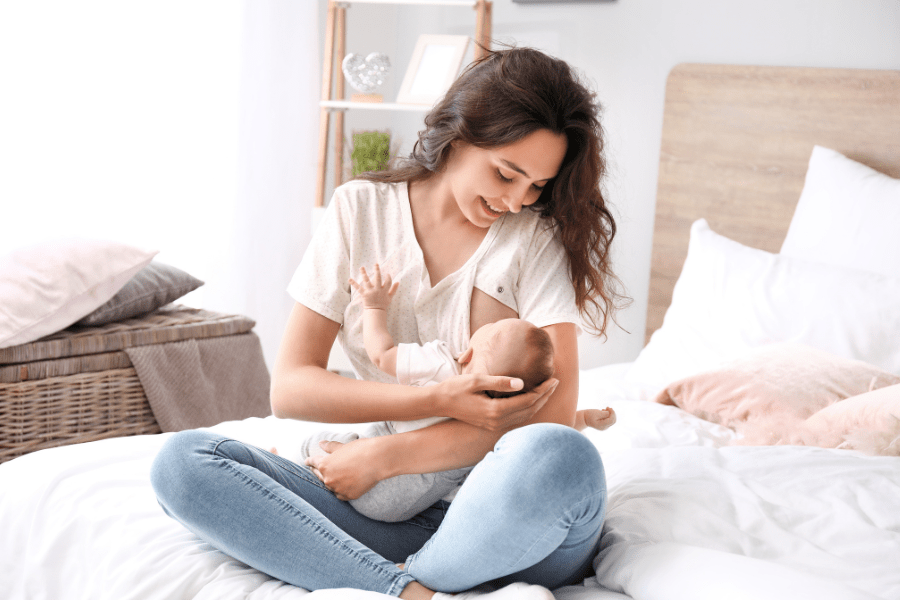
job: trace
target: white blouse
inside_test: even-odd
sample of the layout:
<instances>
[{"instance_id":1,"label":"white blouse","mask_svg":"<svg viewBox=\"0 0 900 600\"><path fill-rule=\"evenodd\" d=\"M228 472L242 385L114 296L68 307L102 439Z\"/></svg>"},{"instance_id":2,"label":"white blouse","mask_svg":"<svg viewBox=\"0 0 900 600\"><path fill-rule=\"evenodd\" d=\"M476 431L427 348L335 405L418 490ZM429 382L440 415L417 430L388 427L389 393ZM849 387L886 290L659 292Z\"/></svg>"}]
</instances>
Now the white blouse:
<instances>
[{"instance_id":1,"label":"white blouse","mask_svg":"<svg viewBox=\"0 0 900 600\"><path fill-rule=\"evenodd\" d=\"M395 343L423 343L440 339L448 343L455 357L466 348L470 337L470 303L473 286L496 299L539 328L568 321L581 330L566 254L550 222L526 208L517 214L506 213L492 224L479 247L464 265L432 287L414 230L406 183L378 183L355 180L338 187L287 290L296 301L342 326L338 338L358 377L368 380L397 383L370 362L363 345L361 297L349 286L349 278L357 276L361 267L370 269L376 262L400 284L387 313L387 325Z\"/></svg>"}]
</instances>

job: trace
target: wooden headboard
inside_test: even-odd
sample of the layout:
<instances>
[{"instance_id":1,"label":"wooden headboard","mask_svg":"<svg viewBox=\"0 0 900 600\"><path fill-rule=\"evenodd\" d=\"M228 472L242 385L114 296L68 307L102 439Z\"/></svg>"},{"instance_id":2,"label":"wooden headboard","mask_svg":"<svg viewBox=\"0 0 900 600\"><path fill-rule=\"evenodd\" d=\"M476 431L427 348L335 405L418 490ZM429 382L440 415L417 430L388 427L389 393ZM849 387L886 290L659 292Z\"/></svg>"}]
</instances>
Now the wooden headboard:
<instances>
[{"instance_id":1,"label":"wooden headboard","mask_svg":"<svg viewBox=\"0 0 900 600\"><path fill-rule=\"evenodd\" d=\"M654 230L646 339L660 327L687 252L690 225L698 218L706 218L714 231L744 244L777 253L783 241L800 194L813 145L822 145L898 179L900 175L900 71L681 64L673 69L667 81Z\"/></svg>"}]
</instances>

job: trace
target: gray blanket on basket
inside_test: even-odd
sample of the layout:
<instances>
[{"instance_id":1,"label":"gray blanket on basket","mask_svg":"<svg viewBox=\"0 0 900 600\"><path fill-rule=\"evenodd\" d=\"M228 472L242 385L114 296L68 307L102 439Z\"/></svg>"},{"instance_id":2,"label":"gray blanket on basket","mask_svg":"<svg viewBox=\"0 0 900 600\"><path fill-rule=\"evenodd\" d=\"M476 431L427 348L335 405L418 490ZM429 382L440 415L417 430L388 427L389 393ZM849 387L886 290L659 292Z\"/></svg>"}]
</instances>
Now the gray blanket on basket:
<instances>
[{"instance_id":1,"label":"gray blanket on basket","mask_svg":"<svg viewBox=\"0 0 900 600\"><path fill-rule=\"evenodd\" d=\"M259 339L253 332L242 334L132 347L125 350L135 369L160 428L165 432L211 426L224 421L271 415L269 392L270 377L264 361Z\"/></svg>"}]
</instances>

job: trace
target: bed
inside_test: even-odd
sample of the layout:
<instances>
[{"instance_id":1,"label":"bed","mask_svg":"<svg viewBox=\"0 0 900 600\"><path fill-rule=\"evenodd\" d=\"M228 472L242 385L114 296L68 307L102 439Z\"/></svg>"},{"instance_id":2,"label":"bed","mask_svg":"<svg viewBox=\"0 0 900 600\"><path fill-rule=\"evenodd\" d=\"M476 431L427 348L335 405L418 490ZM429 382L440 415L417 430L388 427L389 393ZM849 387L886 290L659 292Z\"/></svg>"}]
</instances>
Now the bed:
<instances>
[{"instance_id":1,"label":"bed","mask_svg":"<svg viewBox=\"0 0 900 600\"><path fill-rule=\"evenodd\" d=\"M613 406L619 421L609 431L586 433L603 455L610 493L607 518L593 576L554 593L558 600L779 599L900 599L900 235L900 85L900 72L679 64L667 79L646 344L636 361L581 371L580 408ZM378 594L340 590L309 592L278 582L214 550L162 513L147 481L149 466L168 433L112 439L35 452L0 465L0 586L10 598L271 599L384 598ZM267 418L222 422L213 429L262 446L290 447L319 425Z\"/></svg>"}]
</instances>

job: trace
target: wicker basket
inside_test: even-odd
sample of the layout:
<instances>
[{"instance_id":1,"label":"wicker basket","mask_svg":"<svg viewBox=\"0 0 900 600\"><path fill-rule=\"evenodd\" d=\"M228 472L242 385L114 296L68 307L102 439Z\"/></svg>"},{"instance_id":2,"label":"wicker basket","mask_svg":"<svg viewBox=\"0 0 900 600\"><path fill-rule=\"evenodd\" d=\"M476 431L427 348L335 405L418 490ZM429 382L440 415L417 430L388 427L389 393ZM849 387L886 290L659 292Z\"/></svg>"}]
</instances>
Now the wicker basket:
<instances>
[{"instance_id":1,"label":"wicker basket","mask_svg":"<svg viewBox=\"0 0 900 600\"><path fill-rule=\"evenodd\" d=\"M0 463L40 449L113 437L161 432L136 373L124 349L137 346L245 333L252 329L256 322L243 316L221 314L171 304L146 316L95 327L73 327L31 343L0 349Z\"/></svg>"}]
</instances>

